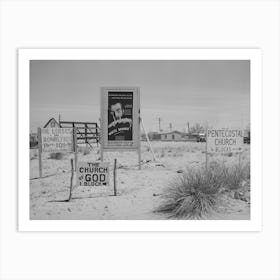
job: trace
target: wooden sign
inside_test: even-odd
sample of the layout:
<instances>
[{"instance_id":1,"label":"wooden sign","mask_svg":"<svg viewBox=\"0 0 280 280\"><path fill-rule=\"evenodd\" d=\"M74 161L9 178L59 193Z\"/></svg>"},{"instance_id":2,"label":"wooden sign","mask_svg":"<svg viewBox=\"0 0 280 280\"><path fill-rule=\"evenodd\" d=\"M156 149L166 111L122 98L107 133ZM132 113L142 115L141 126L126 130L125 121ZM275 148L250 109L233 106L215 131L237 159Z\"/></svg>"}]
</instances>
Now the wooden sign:
<instances>
[{"instance_id":1,"label":"wooden sign","mask_svg":"<svg viewBox=\"0 0 280 280\"><path fill-rule=\"evenodd\" d=\"M108 186L109 184L109 163L107 163L101 162L103 163L95 162L78 162L77 173L77 186Z\"/></svg>"},{"instance_id":2,"label":"wooden sign","mask_svg":"<svg viewBox=\"0 0 280 280\"><path fill-rule=\"evenodd\" d=\"M103 150L138 150L140 143L140 107L139 88L130 88L126 87L124 88L102 88L101 93L101 144Z\"/></svg>"},{"instance_id":3,"label":"wooden sign","mask_svg":"<svg viewBox=\"0 0 280 280\"><path fill-rule=\"evenodd\" d=\"M237 152L239 153L243 151L243 130L239 129L208 129L207 132L207 153L227 153L231 152L235 153Z\"/></svg>"},{"instance_id":4,"label":"wooden sign","mask_svg":"<svg viewBox=\"0 0 280 280\"><path fill-rule=\"evenodd\" d=\"M39 165L39 176L41 179L43 171L42 160L42 153L45 152L74 152L75 164L75 170L77 170L78 153L77 148L77 141L76 128L38 128L38 151L39 157L38 155Z\"/></svg>"},{"instance_id":5,"label":"wooden sign","mask_svg":"<svg viewBox=\"0 0 280 280\"><path fill-rule=\"evenodd\" d=\"M73 128L42 128L41 131L41 144L42 152L73 152L74 150L74 145Z\"/></svg>"}]
</instances>

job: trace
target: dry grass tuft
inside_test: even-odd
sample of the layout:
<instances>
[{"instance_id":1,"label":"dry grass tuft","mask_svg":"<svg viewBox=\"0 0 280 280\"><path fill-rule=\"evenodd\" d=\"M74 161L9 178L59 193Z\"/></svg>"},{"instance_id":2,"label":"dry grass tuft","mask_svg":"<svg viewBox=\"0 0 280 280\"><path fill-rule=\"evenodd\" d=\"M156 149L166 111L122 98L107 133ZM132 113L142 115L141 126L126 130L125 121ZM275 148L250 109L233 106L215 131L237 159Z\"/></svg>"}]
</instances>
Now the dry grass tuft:
<instances>
[{"instance_id":1,"label":"dry grass tuft","mask_svg":"<svg viewBox=\"0 0 280 280\"><path fill-rule=\"evenodd\" d=\"M81 154L86 155L90 154L91 151L89 147L87 146L78 146L78 153L83 153Z\"/></svg>"},{"instance_id":2,"label":"dry grass tuft","mask_svg":"<svg viewBox=\"0 0 280 280\"><path fill-rule=\"evenodd\" d=\"M169 184L163 197L163 202L156 211L168 213L169 218L176 218L199 219L203 218L209 214L215 207L218 201L218 195L224 183L222 173L220 169L211 169L207 171L203 168L199 169L188 169L187 172L173 179L170 184Z\"/></svg>"},{"instance_id":3,"label":"dry grass tuft","mask_svg":"<svg viewBox=\"0 0 280 280\"><path fill-rule=\"evenodd\" d=\"M64 156L64 154L60 152L55 152L57 153L51 153L50 155L50 159L61 160Z\"/></svg>"},{"instance_id":4,"label":"dry grass tuft","mask_svg":"<svg viewBox=\"0 0 280 280\"><path fill-rule=\"evenodd\" d=\"M242 166L236 165L229 167L216 163L211 165L207 171L205 168L188 168L185 173L176 177L170 182L162 196L162 203L155 212L160 212L167 213L170 218L201 219L205 218L214 211L219 206L221 195L226 190L236 190L241 188L244 181L248 182L250 179L250 168L249 164Z\"/></svg>"}]
</instances>

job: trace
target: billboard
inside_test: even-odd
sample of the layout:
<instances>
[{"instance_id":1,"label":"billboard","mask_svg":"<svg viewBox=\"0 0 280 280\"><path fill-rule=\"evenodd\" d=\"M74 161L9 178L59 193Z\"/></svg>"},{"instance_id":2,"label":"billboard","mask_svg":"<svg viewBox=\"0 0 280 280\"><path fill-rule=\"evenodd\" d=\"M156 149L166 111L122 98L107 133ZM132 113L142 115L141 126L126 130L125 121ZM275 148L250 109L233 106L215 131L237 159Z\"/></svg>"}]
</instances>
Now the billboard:
<instances>
[{"instance_id":1,"label":"billboard","mask_svg":"<svg viewBox=\"0 0 280 280\"><path fill-rule=\"evenodd\" d=\"M208 128L206 138L207 136L207 153L217 153L242 152L243 148L243 130L241 129L209 129Z\"/></svg>"},{"instance_id":2,"label":"billboard","mask_svg":"<svg viewBox=\"0 0 280 280\"><path fill-rule=\"evenodd\" d=\"M140 140L140 107L139 88L129 88L101 88L101 144L103 149L113 150L130 149L128 150L138 149Z\"/></svg>"},{"instance_id":3,"label":"billboard","mask_svg":"<svg viewBox=\"0 0 280 280\"><path fill-rule=\"evenodd\" d=\"M42 128L40 134L41 132L41 146L42 152L73 152L74 150L74 141L73 128Z\"/></svg>"},{"instance_id":4,"label":"billboard","mask_svg":"<svg viewBox=\"0 0 280 280\"><path fill-rule=\"evenodd\" d=\"M77 185L80 186L108 186L109 184L109 163L89 162L78 162L77 175Z\"/></svg>"}]
</instances>

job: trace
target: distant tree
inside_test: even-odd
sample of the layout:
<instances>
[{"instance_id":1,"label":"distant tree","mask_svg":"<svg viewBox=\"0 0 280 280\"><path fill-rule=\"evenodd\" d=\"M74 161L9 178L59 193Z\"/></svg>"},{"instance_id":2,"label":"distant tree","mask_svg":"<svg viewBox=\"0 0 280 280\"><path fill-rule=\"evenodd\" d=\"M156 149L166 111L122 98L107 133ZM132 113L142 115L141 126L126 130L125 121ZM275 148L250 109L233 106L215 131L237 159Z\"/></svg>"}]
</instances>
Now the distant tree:
<instances>
[{"instance_id":1,"label":"distant tree","mask_svg":"<svg viewBox=\"0 0 280 280\"><path fill-rule=\"evenodd\" d=\"M189 129L189 133L204 133L205 131L204 127L200 124L198 123L196 123L196 124L190 127Z\"/></svg>"}]
</instances>

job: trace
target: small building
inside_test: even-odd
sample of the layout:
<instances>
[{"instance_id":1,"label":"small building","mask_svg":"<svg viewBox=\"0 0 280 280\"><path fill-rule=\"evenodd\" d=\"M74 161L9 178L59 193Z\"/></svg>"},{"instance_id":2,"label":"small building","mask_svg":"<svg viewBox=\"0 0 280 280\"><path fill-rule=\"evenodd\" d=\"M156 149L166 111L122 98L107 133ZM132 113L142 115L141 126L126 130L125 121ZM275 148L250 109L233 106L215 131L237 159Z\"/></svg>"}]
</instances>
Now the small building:
<instances>
[{"instance_id":1,"label":"small building","mask_svg":"<svg viewBox=\"0 0 280 280\"><path fill-rule=\"evenodd\" d=\"M154 141L161 140L161 134L157 132L148 132L148 134L147 134L150 141ZM146 134L142 133L144 134L141 134L141 140L146 141L147 141Z\"/></svg>"},{"instance_id":2,"label":"small building","mask_svg":"<svg viewBox=\"0 0 280 280\"><path fill-rule=\"evenodd\" d=\"M160 134L157 132L149 132L148 134L149 140L153 141L154 140L161 140L161 134Z\"/></svg>"},{"instance_id":3,"label":"small building","mask_svg":"<svg viewBox=\"0 0 280 280\"><path fill-rule=\"evenodd\" d=\"M48 121L44 126L44 128L60 128L61 126L59 122L58 122L53 118L49 119Z\"/></svg>"},{"instance_id":4,"label":"small building","mask_svg":"<svg viewBox=\"0 0 280 280\"><path fill-rule=\"evenodd\" d=\"M161 136L160 140L163 141L185 141L187 140L186 135L187 137L187 134L176 130L173 131L160 133L160 138Z\"/></svg>"}]
</instances>

